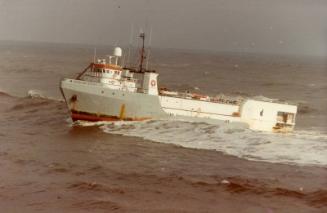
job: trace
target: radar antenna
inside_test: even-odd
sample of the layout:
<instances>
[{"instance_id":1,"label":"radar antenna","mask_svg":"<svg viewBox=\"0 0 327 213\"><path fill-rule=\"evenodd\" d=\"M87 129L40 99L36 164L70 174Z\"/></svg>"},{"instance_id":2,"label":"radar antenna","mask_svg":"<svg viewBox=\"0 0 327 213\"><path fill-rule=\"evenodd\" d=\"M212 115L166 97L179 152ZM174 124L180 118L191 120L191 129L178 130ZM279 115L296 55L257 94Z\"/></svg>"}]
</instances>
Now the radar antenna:
<instances>
[{"instance_id":1,"label":"radar antenna","mask_svg":"<svg viewBox=\"0 0 327 213\"><path fill-rule=\"evenodd\" d=\"M152 28L151 26L149 40L148 44L148 48L146 60L147 60L146 63L146 70L148 70L149 66L149 62L151 50L152 35Z\"/></svg>"},{"instance_id":2,"label":"radar antenna","mask_svg":"<svg viewBox=\"0 0 327 213\"><path fill-rule=\"evenodd\" d=\"M143 65L145 58L146 60L145 51L145 33L143 32L141 32L139 37L142 39L142 44L141 55L140 62L139 71L142 72L143 72Z\"/></svg>"}]
</instances>

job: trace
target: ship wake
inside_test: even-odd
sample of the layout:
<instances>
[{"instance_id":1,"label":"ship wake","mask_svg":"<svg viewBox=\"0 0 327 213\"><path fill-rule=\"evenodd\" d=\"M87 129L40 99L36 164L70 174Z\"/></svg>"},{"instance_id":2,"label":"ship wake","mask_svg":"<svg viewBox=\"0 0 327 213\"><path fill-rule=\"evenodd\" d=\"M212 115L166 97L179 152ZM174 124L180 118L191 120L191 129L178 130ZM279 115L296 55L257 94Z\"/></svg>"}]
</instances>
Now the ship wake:
<instances>
[{"instance_id":1,"label":"ship wake","mask_svg":"<svg viewBox=\"0 0 327 213\"><path fill-rule=\"evenodd\" d=\"M215 150L230 155L250 160L301 165L308 165L327 166L327 135L322 133L310 131L295 131L294 133L280 134L257 132L245 128L237 127L226 124L216 125L212 125L204 123L195 123L180 121L154 120L143 122L126 122L104 123L96 124L101 126L104 132L112 134L118 134L126 136L130 136L139 137L156 142L172 144L188 148ZM90 123L81 123L81 125L90 125Z\"/></svg>"}]
</instances>

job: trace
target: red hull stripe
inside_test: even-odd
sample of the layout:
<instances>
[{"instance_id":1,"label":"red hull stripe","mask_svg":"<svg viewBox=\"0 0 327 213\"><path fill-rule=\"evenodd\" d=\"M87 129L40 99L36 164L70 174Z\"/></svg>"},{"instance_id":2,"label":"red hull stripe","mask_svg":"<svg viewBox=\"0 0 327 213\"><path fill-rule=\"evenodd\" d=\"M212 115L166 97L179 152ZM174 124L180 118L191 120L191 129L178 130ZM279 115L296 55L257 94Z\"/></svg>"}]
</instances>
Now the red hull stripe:
<instances>
[{"instance_id":1,"label":"red hull stripe","mask_svg":"<svg viewBox=\"0 0 327 213\"><path fill-rule=\"evenodd\" d=\"M88 113L78 112L75 111L71 113L71 117L73 121L81 120L88 121L96 122L99 121L123 121L121 120L128 121L142 121L152 119L150 118L128 118L120 119L119 117L113 116L107 116L91 114Z\"/></svg>"}]
</instances>

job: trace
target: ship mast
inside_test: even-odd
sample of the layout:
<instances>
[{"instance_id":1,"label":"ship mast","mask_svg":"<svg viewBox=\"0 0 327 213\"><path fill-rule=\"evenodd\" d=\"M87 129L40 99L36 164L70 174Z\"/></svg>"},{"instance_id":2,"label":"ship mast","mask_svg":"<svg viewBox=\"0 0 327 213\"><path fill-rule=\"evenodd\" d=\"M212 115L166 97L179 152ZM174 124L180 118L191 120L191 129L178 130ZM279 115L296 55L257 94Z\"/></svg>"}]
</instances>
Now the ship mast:
<instances>
[{"instance_id":1,"label":"ship mast","mask_svg":"<svg viewBox=\"0 0 327 213\"><path fill-rule=\"evenodd\" d=\"M141 55L140 62L139 71L142 72L143 70L143 64L146 57L145 54L145 33L142 32L139 37L142 39L142 44Z\"/></svg>"}]
</instances>

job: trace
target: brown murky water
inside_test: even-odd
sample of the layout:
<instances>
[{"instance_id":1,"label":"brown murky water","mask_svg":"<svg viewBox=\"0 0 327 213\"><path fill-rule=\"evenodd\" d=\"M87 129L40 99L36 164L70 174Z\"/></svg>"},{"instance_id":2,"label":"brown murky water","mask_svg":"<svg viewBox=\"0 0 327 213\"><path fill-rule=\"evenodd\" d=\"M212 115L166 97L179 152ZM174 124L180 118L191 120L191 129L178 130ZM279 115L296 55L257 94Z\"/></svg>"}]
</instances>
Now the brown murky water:
<instances>
[{"instance_id":1,"label":"brown murky water","mask_svg":"<svg viewBox=\"0 0 327 213\"><path fill-rule=\"evenodd\" d=\"M327 168L323 158L317 158L317 164L304 162L315 162L302 160L298 165L295 158L292 164L255 161L246 160L244 156L235 157L220 151L180 147L179 141L183 134L171 139L173 144L156 143L137 137L124 136L103 131L103 126L83 126L70 123L64 102L58 100L58 80L65 75L71 75L86 63L91 49L75 47L28 45L12 46L2 44L0 71L1 75L0 114L0 202L1 212L268 212L327 212ZM165 53L153 61L165 61L156 66L163 69L162 80L167 86L184 89L193 84L205 92L214 93L216 88L221 88L222 92L236 93L241 91L250 95L257 95L254 90L262 87L263 95L302 101L306 103L298 118L299 130L320 130L322 137L309 149L319 148L322 153L326 153L326 142L323 133L326 128L326 113L319 116L326 99L326 87L323 65L296 65L304 72L294 83L286 77L282 86L263 86L261 81L249 77L246 84L233 72L236 58L232 56L207 56L187 55L180 53L181 62L171 61ZM208 68L198 73L197 66L186 79L168 78L176 68L184 75L188 67L199 63ZM238 67L249 66L243 70L259 70L261 60L257 64L255 59L240 61ZM210 77L200 77L206 72L211 72L220 66L223 74L214 74ZM304 71L310 67L318 77L310 79ZM37 89L41 92L34 92L34 97L24 97L30 89ZM305 83L313 81L315 86L304 87L300 78L306 79ZM232 78L240 83L238 87L228 86ZM285 63L267 66L282 69ZM304 88L294 96L290 95L300 87ZM219 63L212 65L205 65L213 62L215 58ZM295 70L292 65L284 70ZM215 83L210 83L212 78L218 79ZM302 149L303 154L311 150ZM257 144L250 148L264 146ZM36 97L35 93L46 97ZM263 76L258 73L251 76ZM292 86L285 86L289 81ZM201 139L200 135L193 142ZM251 81L254 86L247 85ZM286 92L277 93L282 90Z\"/></svg>"}]
</instances>

